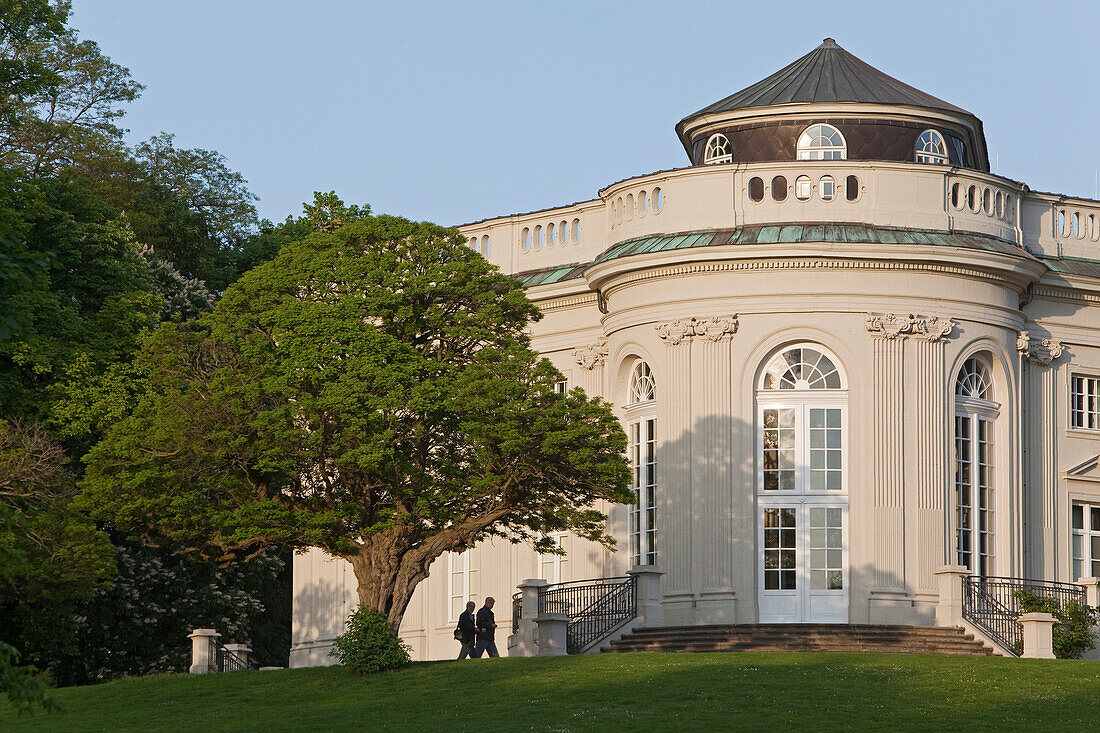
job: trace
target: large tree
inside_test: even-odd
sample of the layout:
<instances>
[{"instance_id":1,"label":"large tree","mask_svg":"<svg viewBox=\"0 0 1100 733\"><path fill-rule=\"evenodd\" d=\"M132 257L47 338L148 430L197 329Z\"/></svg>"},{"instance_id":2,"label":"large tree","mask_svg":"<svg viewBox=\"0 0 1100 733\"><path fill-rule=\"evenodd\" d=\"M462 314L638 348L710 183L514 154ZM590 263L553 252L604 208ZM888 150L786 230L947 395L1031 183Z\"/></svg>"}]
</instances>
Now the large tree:
<instances>
[{"instance_id":1,"label":"large tree","mask_svg":"<svg viewBox=\"0 0 1100 733\"><path fill-rule=\"evenodd\" d=\"M131 416L112 429L88 457L82 505L121 528L182 543L221 561L254 555L275 544L319 548L349 561L357 577L360 603L385 613L396 630L415 588L441 553L465 550L487 536L500 536L549 549L548 532L566 530L611 545L603 514L593 507L598 501L630 502L624 433L607 405L576 390L562 396L553 390L561 374L531 349L526 327L540 315L518 285L468 248L458 231L392 217L368 217L331 233L318 232L282 248L274 260L259 266L228 289L212 313L191 323L163 325L148 342L141 358L152 388Z\"/></svg>"}]
</instances>

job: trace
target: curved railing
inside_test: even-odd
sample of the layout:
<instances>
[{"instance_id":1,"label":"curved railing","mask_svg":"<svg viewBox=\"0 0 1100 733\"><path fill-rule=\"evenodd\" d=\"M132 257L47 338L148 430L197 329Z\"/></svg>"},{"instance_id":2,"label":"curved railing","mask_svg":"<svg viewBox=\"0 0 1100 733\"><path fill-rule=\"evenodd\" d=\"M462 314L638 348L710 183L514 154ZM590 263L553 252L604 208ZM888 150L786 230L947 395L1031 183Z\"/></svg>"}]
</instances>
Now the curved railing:
<instances>
[{"instance_id":1,"label":"curved railing","mask_svg":"<svg viewBox=\"0 0 1100 733\"><path fill-rule=\"evenodd\" d=\"M1028 594L1055 600L1061 609L1070 603L1086 603L1085 592L1081 586L1075 584L1002 577L985 577L971 576L963 578L963 617L990 637L1007 651L1019 656L1023 649L1023 628L1019 618L1023 611L1021 607L1021 596Z\"/></svg>"},{"instance_id":2,"label":"curved railing","mask_svg":"<svg viewBox=\"0 0 1100 733\"><path fill-rule=\"evenodd\" d=\"M539 614L560 613L567 615L569 619L567 630L567 651L571 654L583 653L637 616L637 594L635 577L629 576L575 581L550 585L540 589L538 606Z\"/></svg>"}]
</instances>

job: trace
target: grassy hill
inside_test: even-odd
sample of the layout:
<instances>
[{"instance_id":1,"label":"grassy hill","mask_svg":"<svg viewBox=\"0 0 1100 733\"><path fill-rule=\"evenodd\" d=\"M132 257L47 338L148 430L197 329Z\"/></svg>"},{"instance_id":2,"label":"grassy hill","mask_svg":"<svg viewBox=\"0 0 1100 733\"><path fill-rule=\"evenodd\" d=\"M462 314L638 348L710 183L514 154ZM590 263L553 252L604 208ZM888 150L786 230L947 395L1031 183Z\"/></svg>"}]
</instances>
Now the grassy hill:
<instances>
[{"instance_id":1,"label":"grassy hill","mask_svg":"<svg viewBox=\"0 0 1100 733\"><path fill-rule=\"evenodd\" d=\"M53 692L66 711L18 718L0 701L0 731L319 731L495 731L808 730L1041 730L1100 730L1100 662L1051 661L914 655L766 654L709 654L631 654L539 659L510 659L420 663L394 673L358 677L339 667L199 676L163 675Z\"/></svg>"}]
</instances>

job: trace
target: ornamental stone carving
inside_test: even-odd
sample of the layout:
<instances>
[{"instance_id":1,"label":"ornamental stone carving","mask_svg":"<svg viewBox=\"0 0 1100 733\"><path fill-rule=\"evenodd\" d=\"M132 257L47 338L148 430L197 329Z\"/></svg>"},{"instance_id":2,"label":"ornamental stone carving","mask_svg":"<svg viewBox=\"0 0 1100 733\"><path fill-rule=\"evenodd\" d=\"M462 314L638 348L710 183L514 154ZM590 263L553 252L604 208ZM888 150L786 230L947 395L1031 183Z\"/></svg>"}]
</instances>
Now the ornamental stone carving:
<instances>
[{"instance_id":1,"label":"ornamental stone carving","mask_svg":"<svg viewBox=\"0 0 1100 733\"><path fill-rule=\"evenodd\" d=\"M661 323L656 326L658 336L670 345L676 345L695 336L703 337L716 342L737 332L738 322L736 315L705 317L697 319L693 317L685 321L678 320Z\"/></svg>"},{"instance_id":2,"label":"ornamental stone carving","mask_svg":"<svg viewBox=\"0 0 1100 733\"><path fill-rule=\"evenodd\" d=\"M592 344L578 348L573 351L573 356L576 363L585 369L591 370L605 362L609 353L609 348L605 339L599 339Z\"/></svg>"},{"instance_id":3,"label":"ornamental stone carving","mask_svg":"<svg viewBox=\"0 0 1100 733\"><path fill-rule=\"evenodd\" d=\"M923 316L912 314L900 316L889 314L868 314L866 325L867 330L873 334L882 338L889 339L912 336L935 342L950 336L955 327L953 319L936 316Z\"/></svg>"},{"instance_id":4,"label":"ornamental stone carving","mask_svg":"<svg viewBox=\"0 0 1100 733\"><path fill-rule=\"evenodd\" d=\"M1039 339L1031 338L1028 331L1022 331L1018 333L1017 348L1020 354L1029 361L1044 366L1048 366L1059 358L1065 348L1059 340L1048 338Z\"/></svg>"}]
</instances>

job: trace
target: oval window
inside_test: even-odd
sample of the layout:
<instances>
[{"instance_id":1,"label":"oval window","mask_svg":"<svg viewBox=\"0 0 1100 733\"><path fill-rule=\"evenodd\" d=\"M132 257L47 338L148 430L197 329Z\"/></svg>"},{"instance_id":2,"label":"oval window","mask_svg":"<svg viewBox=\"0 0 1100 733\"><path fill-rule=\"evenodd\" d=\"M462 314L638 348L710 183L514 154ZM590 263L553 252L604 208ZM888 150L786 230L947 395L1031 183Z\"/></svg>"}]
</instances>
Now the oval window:
<instances>
[{"instance_id":1,"label":"oval window","mask_svg":"<svg viewBox=\"0 0 1100 733\"><path fill-rule=\"evenodd\" d=\"M809 200L812 194L812 183L809 177L801 174L796 180L795 185L796 199L803 201Z\"/></svg>"},{"instance_id":2,"label":"oval window","mask_svg":"<svg viewBox=\"0 0 1100 733\"><path fill-rule=\"evenodd\" d=\"M774 201L779 202L783 202L787 198L788 192L787 179L783 176L776 176L772 179L771 186L771 194Z\"/></svg>"},{"instance_id":3,"label":"oval window","mask_svg":"<svg viewBox=\"0 0 1100 733\"><path fill-rule=\"evenodd\" d=\"M754 177L749 180L748 188L749 196L752 201L757 202L762 201L764 194L764 184L762 179L758 177Z\"/></svg>"},{"instance_id":4,"label":"oval window","mask_svg":"<svg viewBox=\"0 0 1100 733\"><path fill-rule=\"evenodd\" d=\"M855 201L859 195L859 183L858 178L854 175L849 175L846 179L846 197L848 201Z\"/></svg>"}]
</instances>

